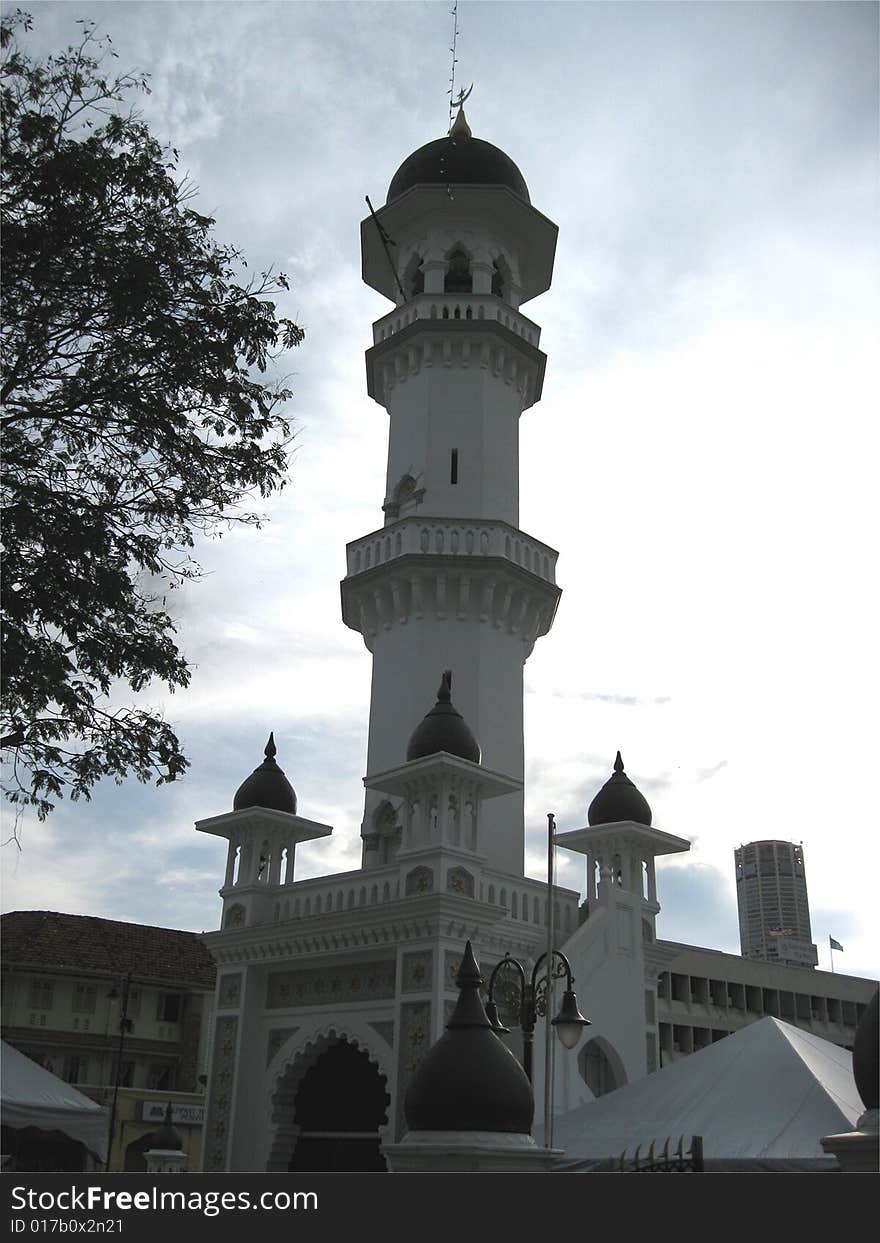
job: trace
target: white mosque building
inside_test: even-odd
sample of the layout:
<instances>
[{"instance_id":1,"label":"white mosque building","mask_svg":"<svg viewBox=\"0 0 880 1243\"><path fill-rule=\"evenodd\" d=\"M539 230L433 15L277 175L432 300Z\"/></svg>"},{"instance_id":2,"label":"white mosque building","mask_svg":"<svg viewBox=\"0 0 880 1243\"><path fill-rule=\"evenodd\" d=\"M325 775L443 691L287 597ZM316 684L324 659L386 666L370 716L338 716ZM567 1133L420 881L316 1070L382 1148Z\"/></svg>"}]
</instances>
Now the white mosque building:
<instances>
[{"instance_id":1,"label":"white mosque building","mask_svg":"<svg viewBox=\"0 0 880 1243\"><path fill-rule=\"evenodd\" d=\"M404 1092L425 1051L439 1038L457 997L454 976L469 938L486 975L507 953L531 967L547 943L547 885L524 875L523 669L536 641L550 631L561 592L555 581L556 551L519 527L519 417L541 398L545 363L538 326L520 307L549 288L558 229L534 207L518 167L500 149L472 135L461 109L450 133L411 154L392 177L385 206L361 223L363 279L396 305L375 323L366 359L368 392L389 412L390 428L383 526L350 542L341 590L343 621L362 635L373 662L360 869L298 882L295 875L295 845L331 834L331 827L302 817L270 736L263 762L235 793L232 811L197 822L196 828L229 840L220 930L204 937L218 968L203 1157L205 1170L384 1169L382 1146L402 1139ZM656 856L689 850L689 841L652 827L651 809L624 772L621 757L590 807L587 828L557 835L557 845L586 855L586 903L571 889L554 890L555 943L571 961L581 1010L593 1021L576 1052L555 1057L555 1108L565 1112L770 1012L849 1047L875 983L656 940ZM540 1098L543 1060L538 1020L535 1088Z\"/></svg>"}]
</instances>

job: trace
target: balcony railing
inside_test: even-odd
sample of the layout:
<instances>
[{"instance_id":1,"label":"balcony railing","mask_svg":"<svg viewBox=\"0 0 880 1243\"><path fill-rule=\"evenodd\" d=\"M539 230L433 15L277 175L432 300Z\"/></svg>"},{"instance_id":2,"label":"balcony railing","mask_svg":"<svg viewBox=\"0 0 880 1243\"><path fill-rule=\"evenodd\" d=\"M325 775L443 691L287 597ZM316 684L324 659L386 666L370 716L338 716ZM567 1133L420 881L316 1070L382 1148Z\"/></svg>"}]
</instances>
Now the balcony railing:
<instances>
[{"instance_id":1,"label":"balcony railing","mask_svg":"<svg viewBox=\"0 0 880 1243\"><path fill-rule=\"evenodd\" d=\"M347 544L347 573L351 576L406 555L481 556L504 557L548 582L555 584L555 567L558 554L555 550L505 523L478 520L462 521L412 517L404 519Z\"/></svg>"},{"instance_id":2,"label":"balcony railing","mask_svg":"<svg viewBox=\"0 0 880 1243\"><path fill-rule=\"evenodd\" d=\"M378 345L417 320L495 321L501 324L536 348L540 340L541 330L537 324L513 309L499 298L491 295L451 294L420 294L373 324L374 345Z\"/></svg>"}]
</instances>

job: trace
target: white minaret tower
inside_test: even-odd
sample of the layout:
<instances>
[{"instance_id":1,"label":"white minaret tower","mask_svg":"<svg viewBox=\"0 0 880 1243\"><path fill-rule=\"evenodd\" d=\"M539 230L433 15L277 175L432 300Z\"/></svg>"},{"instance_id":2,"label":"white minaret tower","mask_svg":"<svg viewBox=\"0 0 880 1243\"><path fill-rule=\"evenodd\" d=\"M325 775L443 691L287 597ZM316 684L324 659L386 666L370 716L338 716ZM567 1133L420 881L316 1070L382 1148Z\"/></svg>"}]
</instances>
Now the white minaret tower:
<instances>
[{"instance_id":1,"label":"white minaret tower","mask_svg":"<svg viewBox=\"0 0 880 1243\"><path fill-rule=\"evenodd\" d=\"M531 205L523 175L504 152L472 135L461 108L448 136L429 143L407 158L392 179L385 206L361 223L363 280L395 302L395 309L376 321L366 360L368 393L389 412L390 430L383 527L347 545L347 574L341 585L343 620L362 635L373 660L363 839L363 866L380 866L394 859L401 842L400 799L388 799L370 780L403 764L410 738L446 669L454 673L456 705L481 742L483 766L512 784L482 807L481 844L488 865L502 872L523 876L523 667L537 638L549 631L561 593L555 581L556 551L519 529L519 415L540 400L546 357L538 348L541 329L518 308L549 288L558 228Z\"/></svg>"}]
</instances>

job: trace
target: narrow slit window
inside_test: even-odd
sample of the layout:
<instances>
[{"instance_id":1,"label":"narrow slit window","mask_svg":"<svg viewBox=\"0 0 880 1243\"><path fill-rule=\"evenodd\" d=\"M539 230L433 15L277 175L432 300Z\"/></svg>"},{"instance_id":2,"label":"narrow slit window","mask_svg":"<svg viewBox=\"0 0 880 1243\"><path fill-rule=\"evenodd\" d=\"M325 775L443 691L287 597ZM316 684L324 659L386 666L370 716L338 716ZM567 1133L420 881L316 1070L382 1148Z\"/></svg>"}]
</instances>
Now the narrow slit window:
<instances>
[{"instance_id":1,"label":"narrow slit window","mask_svg":"<svg viewBox=\"0 0 880 1243\"><path fill-rule=\"evenodd\" d=\"M458 481L458 449L452 449L451 454L450 479L451 485L456 485Z\"/></svg>"}]
</instances>

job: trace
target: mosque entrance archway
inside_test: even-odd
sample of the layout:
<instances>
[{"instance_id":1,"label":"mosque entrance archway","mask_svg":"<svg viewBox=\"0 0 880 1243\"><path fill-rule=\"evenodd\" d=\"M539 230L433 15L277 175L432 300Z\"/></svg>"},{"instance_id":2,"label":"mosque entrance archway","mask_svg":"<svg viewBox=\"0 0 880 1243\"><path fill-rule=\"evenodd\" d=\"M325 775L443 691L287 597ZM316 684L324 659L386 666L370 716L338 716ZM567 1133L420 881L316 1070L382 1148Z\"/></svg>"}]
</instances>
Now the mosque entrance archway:
<instances>
[{"instance_id":1,"label":"mosque entrance archway","mask_svg":"<svg viewBox=\"0 0 880 1243\"><path fill-rule=\"evenodd\" d=\"M385 1079L363 1050L343 1039L329 1045L305 1074L299 1084L295 1099L295 1122L298 1132L296 1144L288 1168L292 1171L385 1171L387 1167L380 1151L379 1129L385 1124L388 1099Z\"/></svg>"}]
</instances>

